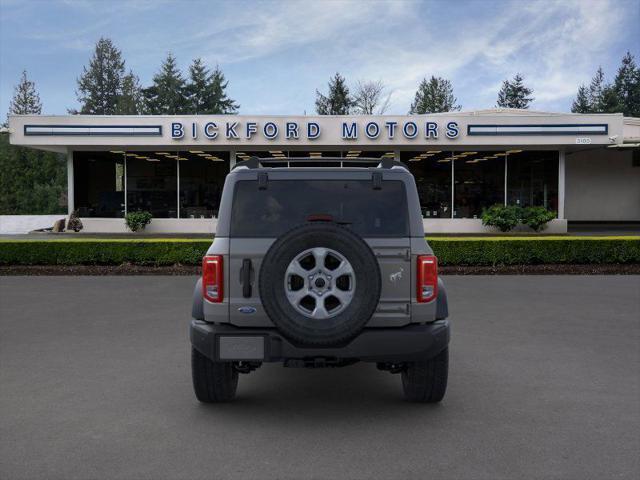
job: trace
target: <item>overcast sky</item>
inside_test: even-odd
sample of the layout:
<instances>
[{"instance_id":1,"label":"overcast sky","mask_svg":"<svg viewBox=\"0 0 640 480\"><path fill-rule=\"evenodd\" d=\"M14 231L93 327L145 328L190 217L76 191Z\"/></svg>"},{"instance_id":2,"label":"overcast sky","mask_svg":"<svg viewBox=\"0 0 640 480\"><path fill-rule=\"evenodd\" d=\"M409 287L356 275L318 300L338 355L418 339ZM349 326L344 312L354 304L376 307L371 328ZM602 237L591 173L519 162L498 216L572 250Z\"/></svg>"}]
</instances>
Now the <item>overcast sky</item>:
<instances>
[{"instance_id":1,"label":"overcast sky","mask_svg":"<svg viewBox=\"0 0 640 480\"><path fill-rule=\"evenodd\" d=\"M520 71L535 94L534 110L568 111L578 85L589 81L599 64L611 80L625 52L630 49L640 64L640 0L484 1L293 1L245 2L134 0L0 0L0 113L3 118L22 69L35 81L44 106L43 113L65 114L67 109L77 106L75 94L76 79L89 60L96 41L102 36L110 37L122 51L128 67L147 85L168 51L173 53L184 71L193 58L201 57L210 65L219 64L229 80L229 95L241 104L241 114L313 114L316 87L325 92L328 78L338 70L352 84L361 79L383 80L392 94L389 113L406 114L420 79L433 75L449 78L462 109L493 107L502 80Z\"/></svg>"}]
</instances>

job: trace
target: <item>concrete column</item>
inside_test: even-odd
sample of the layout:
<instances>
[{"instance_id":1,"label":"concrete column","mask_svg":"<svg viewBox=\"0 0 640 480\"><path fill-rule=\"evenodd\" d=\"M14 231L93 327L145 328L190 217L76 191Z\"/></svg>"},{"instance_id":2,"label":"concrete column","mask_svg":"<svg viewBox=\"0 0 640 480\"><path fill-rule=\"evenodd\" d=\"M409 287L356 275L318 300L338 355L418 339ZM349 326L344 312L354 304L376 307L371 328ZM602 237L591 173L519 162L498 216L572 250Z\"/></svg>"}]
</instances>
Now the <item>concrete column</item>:
<instances>
[{"instance_id":1,"label":"concrete column","mask_svg":"<svg viewBox=\"0 0 640 480\"><path fill-rule=\"evenodd\" d=\"M230 156L230 171L235 167L236 163L236 152L235 150L231 150L229 154Z\"/></svg>"},{"instance_id":2,"label":"concrete column","mask_svg":"<svg viewBox=\"0 0 640 480\"><path fill-rule=\"evenodd\" d=\"M508 200L507 192L508 186L508 154L506 154L504 158L504 204L506 207Z\"/></svg>"},{"instance_id":3,"label":"concrete column","mask_svg":"<svg viewBox=\"0 0 640 480\"><path fill-rule=\"evenodd\" d=\"M451 218L453 219L455 218L454 214L455 188L455 159L451 158L451 204L450 208L451 212ZM453 151L450 156L453 157Z\"/></svg>"},{"instance_id":4,"label":"concrete column","mask_svg":"<svg viewBox=\"0 0 640 480\"><path fill-rule=\"evenodd\" d=\"M558 219L565 219L565 159L566 155L565 149L561 149L559 152L559 160L558 183Z\"/></svg>"},{"instance_id":5,"label":"concrete column","mask_svg":"<svg viewBox=\"0 0 640 480\"><path fill-rule=\"evenodd\" d=\"M397 161L401 161L401 154L400 150L394 150L394 159Z\"/></svg>"},{"instance_id":6,"label":"concrete column","mask_svg":"<svg viewBox=\"0 0 640 480\"><path fill-rule=\"evenodd\" d=\"M176 164L177 182L177 199L176 197L177 203L177 214L176 218L180 219L180 160L176 159L175 160Z\"/></svg>"},{"instance_id":7,"label":"concrete column","mask_svg":"<svg viewBox=\"0 0 640 480\"><path fill-rule=\"evenodd\" d=\"M74 176L73 153L72 149L67 149L67 184L68 206L68 212L69 216L75 209Z\"/></svg>"},{"instance_id":8,"label":"concrete column","mask_svg":"<svg viewBox=\"0 0 640 480\"><path fill-rule=\"evenodd\" d=\"M128 181L127 160L128 156L124 155L124 216L126 216L128 212L128 187L127 183Z\"/></svg>"}]
</instances>

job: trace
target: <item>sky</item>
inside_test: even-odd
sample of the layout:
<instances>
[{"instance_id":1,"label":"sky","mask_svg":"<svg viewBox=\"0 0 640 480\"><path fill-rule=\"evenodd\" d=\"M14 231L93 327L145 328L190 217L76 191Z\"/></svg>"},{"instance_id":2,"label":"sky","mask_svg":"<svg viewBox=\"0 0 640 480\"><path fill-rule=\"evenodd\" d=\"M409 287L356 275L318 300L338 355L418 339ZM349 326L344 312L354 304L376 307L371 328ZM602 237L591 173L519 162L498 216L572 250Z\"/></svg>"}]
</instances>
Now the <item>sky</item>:
<instances>
[{"instance_id":1,"label":"sky","mask_svg":"<svg viewBox=\"0 0 640 480\"><path fill-rule=\"evenodd\" d=\"M268 1L130 0L0 0L0 116L4 117L23 68L35 83L43 104L43 114L62 114L78 106L75 93L77 78L88 63L97 40L102 36L111 38L123 54L127 67L140 77L142 85L148 85L168 52L172 52L185 73L194 58L200 57L210 66L220 65L229 82L228 95L240 104L240 114L314 114L315 89L326 92L328 79L339 71L352 87L360 80L382 80L390 97L389 114L406 114L421 79L433 75L451 79L458 102L466 110L494 107L501 82L520 72L536 97L530 108L545 111L568 111L580 83L588 83L600 64L611 81L627 49L640 65L640 0L405 1L347 0Z\"/></svg>"}]
</instances>

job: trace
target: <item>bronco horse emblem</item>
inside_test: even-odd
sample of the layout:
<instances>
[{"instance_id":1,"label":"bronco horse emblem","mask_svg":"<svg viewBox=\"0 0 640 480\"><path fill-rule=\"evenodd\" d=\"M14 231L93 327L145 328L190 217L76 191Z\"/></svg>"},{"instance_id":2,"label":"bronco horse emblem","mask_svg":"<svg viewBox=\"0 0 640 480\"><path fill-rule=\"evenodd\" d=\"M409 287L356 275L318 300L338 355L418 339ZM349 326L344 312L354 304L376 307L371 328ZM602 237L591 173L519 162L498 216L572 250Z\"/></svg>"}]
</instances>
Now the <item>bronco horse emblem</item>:
<instances>
[{"instance_id":1,"label":"bronco horse emblem","mask_svg":"<svg viewBox=\"0 0 640 480\"><path fill-rule=\"evenodd\" d=\"M389 278L392 283L396 283L398 281L402 278L403 268L400 268L400 271L390 274Z\"/></svg>"}]
</instances>

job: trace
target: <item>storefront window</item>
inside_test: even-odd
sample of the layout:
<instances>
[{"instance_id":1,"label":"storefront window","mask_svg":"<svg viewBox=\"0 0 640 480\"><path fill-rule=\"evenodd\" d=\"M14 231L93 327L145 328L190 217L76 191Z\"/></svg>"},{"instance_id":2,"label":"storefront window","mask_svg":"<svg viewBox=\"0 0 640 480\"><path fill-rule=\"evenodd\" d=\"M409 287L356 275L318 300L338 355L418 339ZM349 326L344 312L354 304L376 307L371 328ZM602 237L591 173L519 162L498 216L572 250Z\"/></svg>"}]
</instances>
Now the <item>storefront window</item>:
<instances>
[{"instance_id":1,"label":"storefront window","mask_svg":"<svg viewBox=\"0 0 640 480\"><path fill-rule=\"evenodd\" d=\"M123 217L125 208L124 201L124 153L98 152L74 152L74 198L75 206L81 217L103 217L112 218Z\"/></svg>"},{"instance_id":2,"label":"storefront window","mask_svg":"<svg viewBox=\"0 0 640 480\"><path fill-rule=\"evenodd\" d=\"M454 218L480 218L483 209L496 204L504 204L505 159L506 152L476 151L454 152Z\"/></svg>"},{"instance_id":3,"label":"storefront window","mask_svg":"<svg viewBox=\"0 0 640 480\"><path fill-rule=\"evenodd\" d=\"M543 206L548 209L557 212L558 200L558 151L527 151L513 150L508 153L507 182L508 188L507 200L509 204L525 207L530 206Z\"/></svg>"},{"instance_id":4,"label":"storefront window","mask_svg":"<svg viewBox=\"0 0 640 480\"><path fill-rule=\"evenodd\" d=\"M451 176L452 172L451 163L452 152L446 151L431 150L422 152L402 152L401 159L408 167L415 178L423 217L428 218L451 218Z\"/></svg>"},{"instance_id":5,"label":"storefront window","mask_svg":"<svg viewBox=\"0 0 640 480\"><path fill-rule=\"evenodd\" d=\"M177 218L177 164L176 159L150 152L127 152L127 211L148 211L156 218Z\"/></svg>"},{"instance_id":6,"label":"storefront window","mask_svg":"<svg viewBox=\"0 0 640 480\"><path fill-rule=\"evenodd\" d=\"M208 218L217 217L222 189L226 175L229 171L229 166L227 154L219 153L201 153L179 152L180 202L180 218Z\"/></svg>"}]
</instances>

